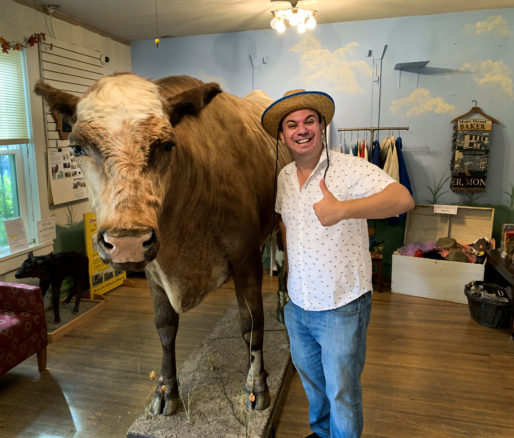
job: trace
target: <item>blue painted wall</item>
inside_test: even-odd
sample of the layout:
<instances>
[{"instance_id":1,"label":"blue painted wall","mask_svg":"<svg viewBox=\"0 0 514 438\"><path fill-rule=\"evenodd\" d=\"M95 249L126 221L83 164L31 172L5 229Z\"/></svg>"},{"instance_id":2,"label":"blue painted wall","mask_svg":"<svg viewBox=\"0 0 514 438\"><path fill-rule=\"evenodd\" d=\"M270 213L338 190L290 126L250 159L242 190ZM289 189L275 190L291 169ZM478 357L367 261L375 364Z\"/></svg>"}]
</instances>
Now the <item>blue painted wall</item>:
<instances>
[{"instance_id":1,"label":"blue painted wall","mask_svg":"<svg viewBox=\"0 0 514 438\"><path fill-rule=\"evenodd\" d=\"M333 147L357 138L357 134L340 135L336 129L377 125L380 105L380 126L408 126L409 130L401 133L404 143L404 153L413 186L416 202L423 203L432 198L429 187L450 174L452 119L470 109L476 101L483 110L500 121L501 125L495 125L491 136L487 190L475 198L481 204L512 206L509 194L514 186L514 92L513 88L514 52L514 8L471 12L318 25L314 31L301 35L289 28L282 36L271 30L208 35L162 40L159 48L154 47L153 41L139 41L132 44L132 67L134 72L149 78L158 78L169 75L186 74L208 81L218 81L226 91L242 96L254 89L262 89L273 98L280 98L286 90L298 88L319 89L330 93L336 101L336 113L331 127L330 142ZM420 74L394 70L396 63L431 61ZM451 192L447 183L438 202L464 204L469 197ZM382 83L379 87L380 57L387 44L382 63ZM390 134L384 131L379 138Z\"/></svg>"}]
</instances>

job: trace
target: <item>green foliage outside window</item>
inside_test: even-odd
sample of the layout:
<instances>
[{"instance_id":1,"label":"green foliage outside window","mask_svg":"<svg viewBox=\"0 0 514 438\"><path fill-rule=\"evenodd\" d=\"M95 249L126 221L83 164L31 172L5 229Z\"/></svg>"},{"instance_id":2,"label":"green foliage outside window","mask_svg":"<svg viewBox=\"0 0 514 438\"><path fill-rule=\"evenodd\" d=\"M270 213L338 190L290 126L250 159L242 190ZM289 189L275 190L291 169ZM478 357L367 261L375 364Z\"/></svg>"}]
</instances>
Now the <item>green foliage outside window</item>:
<instances>
[{"instance_id":1,"label":"green foliage outside window","mask_svg":"<svg viewBox=\"0 0 514 438\"><path fill-rule=\"evenodd\" d=\"M20 216L16 178L15 156L10 154L6 154L4 155L0 155L0 235L0 247L6 246L8 243L3 221L7 219L12 219Z\"/></svg>"}]
</instances>

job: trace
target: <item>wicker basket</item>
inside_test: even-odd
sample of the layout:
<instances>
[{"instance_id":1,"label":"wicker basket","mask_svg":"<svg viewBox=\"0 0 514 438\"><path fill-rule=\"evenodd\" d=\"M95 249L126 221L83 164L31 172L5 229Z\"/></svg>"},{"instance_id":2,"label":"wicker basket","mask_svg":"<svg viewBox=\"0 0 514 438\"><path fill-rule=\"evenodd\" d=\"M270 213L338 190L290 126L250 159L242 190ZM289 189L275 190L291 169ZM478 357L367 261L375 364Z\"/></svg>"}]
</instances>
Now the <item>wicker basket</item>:
<instances>
[{"instance_id":1,"label":"wicker basket","mask_svg":"<svg viewBox=\"0 0 514 438\"><path fill-rule=\"evenodd\" d=\"M469 310L472 318L481 325L493 328L503 328L509 325L512 303L512 293L510 288L504 288L498 285L490 283L486 283L479 281L474 281L466 284L464 291L468 301ZM503 303L498 297L503 297Z\"/></svg>"}]
</instances>

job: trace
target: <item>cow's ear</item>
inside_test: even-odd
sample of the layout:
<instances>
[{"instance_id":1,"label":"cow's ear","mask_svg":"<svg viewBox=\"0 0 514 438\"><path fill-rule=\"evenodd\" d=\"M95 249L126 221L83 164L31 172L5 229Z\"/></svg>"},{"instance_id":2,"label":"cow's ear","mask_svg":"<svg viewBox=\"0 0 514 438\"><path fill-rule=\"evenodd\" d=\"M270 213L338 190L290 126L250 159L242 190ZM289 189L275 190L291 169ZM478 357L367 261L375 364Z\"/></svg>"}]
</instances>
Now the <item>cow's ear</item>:
<instances>
[{"instance_id":1,"label":"cow's ear","mask_svg":"<svg viewBox=\"0 0 514 438\"><path fill-rule=\"evenodd\" d=\"M49 85L40 79L36 84L34 89L35 93L43 97L49 106L51 111L53 114L58 113L71 127L76 119L76 107L80 97L74 95L57 89Z\"/></svg>"},{"instance_id":2,"label":"cow's ear","mask_svg":"<svg viewBox=\"0 0 514 438\"><path fill-rule=\"evenodd\" d=\"M168 112L170 121L173 126L177 125L181 121L184 116L188 115L192 116L196 115L218 94L222 92L222 91L218 83L207 83L182 92L169 98L167 101Z\"/></svg>"}]
</instances>

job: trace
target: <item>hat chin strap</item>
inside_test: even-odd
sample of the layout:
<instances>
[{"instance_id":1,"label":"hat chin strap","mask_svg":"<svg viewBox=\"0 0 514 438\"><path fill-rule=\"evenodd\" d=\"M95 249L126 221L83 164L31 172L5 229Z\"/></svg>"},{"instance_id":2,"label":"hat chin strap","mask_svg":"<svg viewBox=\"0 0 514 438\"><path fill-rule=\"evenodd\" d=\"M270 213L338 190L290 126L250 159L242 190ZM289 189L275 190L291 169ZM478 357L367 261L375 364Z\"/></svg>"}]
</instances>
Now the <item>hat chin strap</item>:
<instances>
[{"instance_id":1,"label":"hat chin strap","mask_svg":"<svg viewBox=\"0 0 514 438\"><path fill-rule=\"evenodd\" d=\"M327 159L327 165L325 170L324 173L325 184L327 183L326 181L326 177L330 163L329 152L328 148L327 133L327 125L324 116L322 116L324 125L325 127L323 130L323 136L326 153Z\"/></svg>"}]
</instances>

